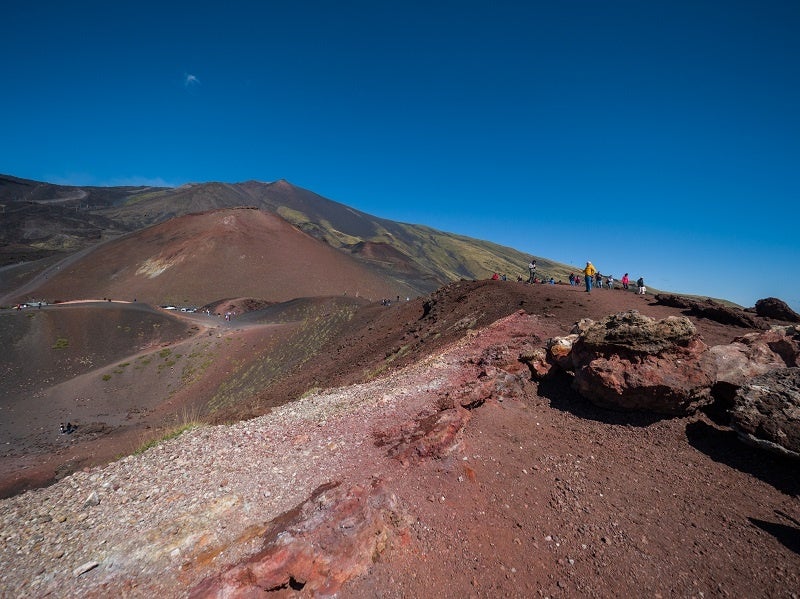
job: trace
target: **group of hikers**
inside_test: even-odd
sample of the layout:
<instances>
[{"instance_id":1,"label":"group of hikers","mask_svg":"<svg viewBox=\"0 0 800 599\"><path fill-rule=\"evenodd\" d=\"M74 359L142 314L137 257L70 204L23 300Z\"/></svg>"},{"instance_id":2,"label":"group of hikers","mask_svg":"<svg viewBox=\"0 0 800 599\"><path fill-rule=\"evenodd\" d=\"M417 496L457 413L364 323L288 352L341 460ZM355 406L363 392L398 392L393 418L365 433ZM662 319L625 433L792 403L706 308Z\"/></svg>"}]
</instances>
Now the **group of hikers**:
<instances>
[{"instance_id":1,"label":"group of hikers","mask_svg":"<svg viewBox=\"0 0 800 599\"><path fill-rule=\"evenodd\" d=\"M599 288L603 288L603 284L604 278L594 266L591 261L587 261L583 271L584 275L585 291L589 294L593 286ZM638 295L646 295L646 288L643 277L639 277L636 282ZM607 289L614 289L614 279L612 275L605 275L605 285ZM627 291L630 286L629 274L625 273L621 280L622 288ZM570 285L579 285L579 277L570 273Z\"/></svg>"},{"instance_id":2,"label":"group of hikers","mask_svg":"<svg viewBox=\"0 0 800 599\"><path fill-rule=\"evenodd\" d=\"M592 287L611 289L615 289L615 278L611 275L602 275L594 266L591 261L587 261L583 273L585 287L585 291L590 294ZM538 283L542 283L557 284L553 277L546 278L537 276L537 267L536 260L532 259L528 265L529 276L526 282L531 284ZM637 290L637 294L642 295L646 294L646 289L643 277L639 277L636 282ZM569 278L569 284L572 286L580 286L580 275L570 273ZM630 281L629 274L625 273L620 282L623 290L629 290L630 286ZM495 273L490 277L494 280L508 280L507 275ZM517 276L517 282L523 282L522 276Z\"/></svg>"}]
</instances>

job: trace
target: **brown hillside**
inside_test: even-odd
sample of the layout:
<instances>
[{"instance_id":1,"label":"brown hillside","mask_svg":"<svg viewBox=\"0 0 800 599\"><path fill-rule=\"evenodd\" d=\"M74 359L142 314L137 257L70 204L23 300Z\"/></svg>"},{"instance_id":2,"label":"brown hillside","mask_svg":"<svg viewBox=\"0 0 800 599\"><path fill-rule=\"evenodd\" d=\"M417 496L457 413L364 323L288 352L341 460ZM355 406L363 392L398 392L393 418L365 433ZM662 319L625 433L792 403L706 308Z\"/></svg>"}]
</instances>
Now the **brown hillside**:
<instances>
[{"instance_id":1,"label":"brown hillside","mask_svg":"<svg viewBox=\"0 0 800 599\"><path fill-rule=\"evenodd\" d=\"M535 383L516 356L570 329L575 321L634 309L658 319L684 312L630 292L493 281L463 281L408 302L345 306L342 299L271 305L233 323L199 315L180 315L199 329L194 337L163 348L186 355L199 351L204 338L217 348L204 384L242 383L242 374L285 346L290 366L282 373L256 372L265 383L249 401L239 402L240 415L267 412L258 419L192 431L140 455L78 473L48 488L0 501L5 591L15 596L223 596L259 580L262 588L248 587L249 596L314 597L326 589L340 597L791 597L800 584L800 480L794 463L742 444L730 429L702 413L676 418L605 410L588 403L561 378ZM128 447L112 434L81 437L81 427L53 457L76 461L109 446ZM722 344L752 330L688 314L707 344ZM470 411L461 410L462 433L447 441L447 407L472 401ZM235 405L213 412L217 420L237 419ZM181 391L167 398L162 408L179 409ZM342 316L336 326L326 326L326 316ZM3 317L26 318L24 310ZM327 327L329 337L313 345Z\"/></svg>"},{"instance_id":2,"label":"brown hillside","mask_svg":"<svg viewBox=\"0 0 800 599\"><path fill-rule=\"evenodd\" d=\"M77 260L68 260L61 268L51 269L25 290L27 295L13 299L23 300L29 297L44 298L51 301L91 298L135 299L156 304L202 305L222 298L247 296L272 301L283 301L297 297L320 295L350 295L374 299L410 294L411 290L300 231L276 215L252 209L230 209L180 217L103 244Z\"/></svg>"},{"instance_id":3,"label":"brown hillside","mask_svg":"<svg viewBox=\"0 0 800 599\"><path fill-rule=\"evenodd\" d=\"M562 334L583 316L598 318L630 307L659 319L682 311L621 290L582 293L579 288L494 281L457 282L426 296L386 306L349 297L295 299L243 314L243 310L260 305L250 299L228 299L215 307L215 313L236 312L236 318L226 322L221 316L158 311L163 323L153 329L161 335L144 344L134 322L149 309L145 305L104 302L0 313L4 339L24 339L25 355L16 340L4 366L8 374L0 390L16 403L34 397L36 418L8 418L6 434L15 442L3 459L7 491L40 484L81 465L101 462L133 449L139 442L190 413L214 422L229 422L254 416L303 395L310 389L355 383L382 375L419 360L468 334L518 310L542 315L552 335ZM708 319L693 318L708 344L727 343L748 329L724 325ZM103 425L88 438L80 434L65 440L55 430L61 418ZM166 335L179 317L186 321L181 335ZM65 348L51 349L61 335L69 341ZM32 469L26 455L35 455L39 467ZM52 354L58 361L40 360ZM130 347L112 345L126 340Z\"/></svg>"}]
</instances>

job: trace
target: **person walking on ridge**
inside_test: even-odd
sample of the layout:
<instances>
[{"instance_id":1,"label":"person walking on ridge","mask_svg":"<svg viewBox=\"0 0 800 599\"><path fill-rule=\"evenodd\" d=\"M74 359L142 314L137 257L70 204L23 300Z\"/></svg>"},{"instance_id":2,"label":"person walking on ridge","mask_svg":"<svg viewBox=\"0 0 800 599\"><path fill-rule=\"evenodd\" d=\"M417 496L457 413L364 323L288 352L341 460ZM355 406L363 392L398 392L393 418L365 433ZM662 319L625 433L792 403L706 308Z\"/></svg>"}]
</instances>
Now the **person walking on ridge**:
<instances>
[{"instance_id":1,"label":"person walking on ridge","mask_svg":"<svg viewBox=\"0 0 800 599\"><path fill-rule=\"evenodd\" d=\"M536 268L537 268L536 264L536 260L532 259L529 264L528 266L529 270L529 276L528 283L534 283L535 281Z\"/></svg>"},{"instance_id":2,"label":"person walking on ridge","mask_svg":"<svg viewBox=\"0 0 800 599\"><path fill-rule=\"evenodd\" d=\"M584 290L588 293L591 293L592 284L594 276L597 274L597 270L590 261L587 261L586 266L584 269L585 281L586 289Z\"/></svg>"}]
</instances>

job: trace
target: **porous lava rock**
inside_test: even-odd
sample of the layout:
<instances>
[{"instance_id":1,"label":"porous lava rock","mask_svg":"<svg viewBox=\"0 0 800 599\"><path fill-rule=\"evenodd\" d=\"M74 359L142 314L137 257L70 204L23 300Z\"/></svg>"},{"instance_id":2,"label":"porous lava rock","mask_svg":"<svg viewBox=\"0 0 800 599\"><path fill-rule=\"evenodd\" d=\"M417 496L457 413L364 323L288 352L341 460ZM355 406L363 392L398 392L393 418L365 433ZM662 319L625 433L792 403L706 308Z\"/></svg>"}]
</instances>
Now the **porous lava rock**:
<instances>
[{"instance_id":1,"label":"porous lava rock","mask_svg":"<svg viewBox=\"0 0 800 599\"><path fill-rule=\"evenodd\" d=\"M191 598L262 597L266 592L284 589L302 590L312 596L334 596L345 582L366 572L375 559L387 546L392 538L402 538L407 523L393 494L388 493L380 480L374 479L371 483L345 488L336 483L329 483L318 488L307 501L272 521L262 550L244 563L236 565L216 577L206 579L190 592Z\"/></svg>"},{"instance_id":2,"label":"porous lava rock","mask_svg":"<svg viewBox=\"0 0 800 599\"><path fill-rule=\"evenodd\" d=\"M731 414L731 425L743 441L778 453L800 459L800 368L794 367L776 370L754 377L744 384L737 392Z\"/></svg>"},{"instance_id":3,"label":"porous lava rock","mask_svg":"<svg viewBox=\"0 0 800 599\"><path fill-rule=\"evenodd\" d=\"M777 298L769 297L757 301L755 305L755 311L758 316L780 320L787 322L800 323L800 315L789 307L785 302Z\"/></svg>"},{"instance_id":4,"label":"porous lava rock","mask_svg":"<svg viewBox=\"0 0 800 599\"><path fill-rule=\"evenodd\" d=\"M575 375L572 385L580 394L599 406L613 409L647 411L671 416L691 413L701 406L711 402L711 389L714 379L714 365L707 351L707 347L688 318L671 316L662 320L654 320L633 310L609 316L590 326L580 336L573 346L571 354Z\"/></svg>"}]
</instances>

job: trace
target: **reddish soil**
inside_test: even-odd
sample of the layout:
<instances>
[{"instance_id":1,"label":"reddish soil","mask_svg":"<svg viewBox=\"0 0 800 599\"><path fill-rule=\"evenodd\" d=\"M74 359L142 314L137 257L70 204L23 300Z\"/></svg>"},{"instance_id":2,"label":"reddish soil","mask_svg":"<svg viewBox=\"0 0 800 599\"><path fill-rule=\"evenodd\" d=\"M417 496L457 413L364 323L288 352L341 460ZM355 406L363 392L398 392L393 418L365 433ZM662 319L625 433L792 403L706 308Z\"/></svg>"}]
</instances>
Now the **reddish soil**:
<instances>
[{"instance_id":1,"label":"reddish soil","mask_svg":"<svg viewBox=\"0 0 800 599\"><path fill-rule=\"evenodd\" d=\"M382 552L368 574L344 586L341 597L513 597L708 596L795 597L800 584L800 477L797 465L741 444L723 422L702 414L671 419L597 409L572 391L565 377L539 384L527 382L523 396L504 401L492 400L474 410L463 434L462 449L448 458L402 467L402 473L383 473L389 487L416 517L409 539ZM211 420L228 421L260 413L311 388L339 386L371 378L416 361L518 310L540 316L541 328L525 342L543 345L549 335L565 334L576 321L633 309L659 319L682 312L624 290L593 290L590 295L575 287L481 281L454 283L429 296L387 305L367 304L310 359L296 360L290 369L247 401L217 412ZM725 344L750 331L702 319L692 319L707 345ZM129 436L110 434L90 440L95 463L131 450ZM86 459L88 446L78 445L41 463L41 472L50 474L70 460ZM525 333L496 328L489 341L499 348L516 348ZM273 596L304 596L302 590L284 589ZM465 370L465 386L475 379ZM265 326L253 321L246 330Z\"/></svg>"}]
</instances>

